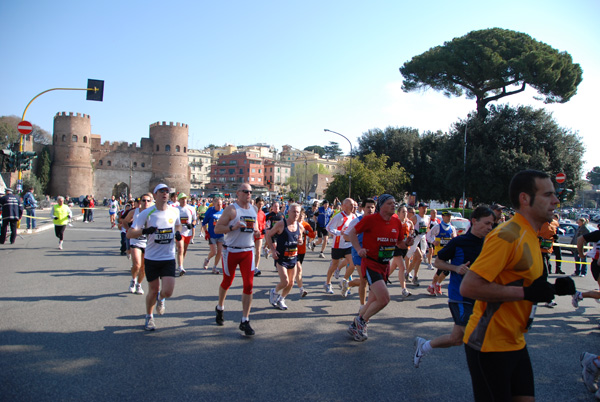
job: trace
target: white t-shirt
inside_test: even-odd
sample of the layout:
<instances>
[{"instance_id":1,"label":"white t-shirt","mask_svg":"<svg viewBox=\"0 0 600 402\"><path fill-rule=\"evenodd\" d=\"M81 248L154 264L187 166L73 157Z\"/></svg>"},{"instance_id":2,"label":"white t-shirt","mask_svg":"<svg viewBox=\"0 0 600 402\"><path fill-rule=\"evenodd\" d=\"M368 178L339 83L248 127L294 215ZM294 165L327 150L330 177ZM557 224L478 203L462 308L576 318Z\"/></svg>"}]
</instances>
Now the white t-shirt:
<instances>
[{"instance_id":1,"label":"white t-shirt","mask_svg":"<svg viewBox=\"0 0 600 402\"><path fill-rule=\"evenodd\" d=\"M116 213L119 207L119 202L116 200L111 200L109 203L109 213L114 214Z\"/></svg>"},{"instance_id":2,"label":"white t-shirt","mask_svg":"<svg viewBox=\"0 0 600 402\"><path fill-rule=\"evenodd\" d=\"M164 211L158 210L155 205L141 212L134 221L132 227L135 229L141 229L151 227L157 227L155 233L147 235L147 242L145 254L145 258L149 260L162 261L175 259L176 251L176 246L174 238L175 234L175 227L180 224L180 220L179 211L174 208L168 208Z\"/></svg>"},{"instance_id":3,"label":"white t-shirt","mask_svg":"<svg viewBox=\"0 0 600 402\"><path fill-rule=\"evenodd\" d=\"M183 226L181 232L182 236L192 236L192 230L187 228L186 224L192 224L196 219L196 211L192 206L188 205L183 206L177 205L178 210L180 215L180 221Z\"/></svg>"}]
</instances>

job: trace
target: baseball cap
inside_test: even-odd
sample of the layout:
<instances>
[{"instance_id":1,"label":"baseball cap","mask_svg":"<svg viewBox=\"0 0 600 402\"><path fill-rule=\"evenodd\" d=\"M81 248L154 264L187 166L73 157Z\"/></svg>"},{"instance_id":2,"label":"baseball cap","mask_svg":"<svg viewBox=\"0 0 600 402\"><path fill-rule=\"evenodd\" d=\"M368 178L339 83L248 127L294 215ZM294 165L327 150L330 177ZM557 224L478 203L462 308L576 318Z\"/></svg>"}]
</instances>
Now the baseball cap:
<instances>
[{"instance_id":1,"label":"baseball cap","mask_svg":"<svg viewBox=\"0 0 600 402\"><path fill-rule=\"evenodd\" d=\"M423 207L429 207L428 204L422 202L418 204L418 208Z\"/></svg>"},{"instance_id":2,"label":"baseball cap","mask_svg":"<svg viewBox=\"0 0 600 402\"><path fill-rule=\"evenodd\" d=\"M8 192L12 193L14 191L10 188L6 187L5 190L6 193L10 193Z\"/></svg>"},{"instance_id":3,"label":"baseball cap","mask_svg":"<svg viewBox=\"0 0 600 402\"><path fill-rule=\"evenodd\" d=\"M501 211L506 208L505 206L498 204L493 204L490 208L493 210L499 210Z\"/></svg>"},{"instance_id":4,"label":"baseball cap","mask_svg":"<svg viewBox=\"0 0 600 402\"><path fill-rule=\"evenodd\" d=\"M166 184L160 183L162 184L158 184L154 189L153 193L157 193L160 190L164 188L169 188Z\"/></svg>"},{"instance_id":5,"label":"baseball cap","mask_svg":"<svg viewBox=\"0 0 600 402\"><path fill-rule=\"evenodd\" d=\"M447 211L444 211L440 214L443 216L450 216L452 215L450 211L446 210Z\"/></svg>"},{"instance_id":6,"label":"baseball cap","mask_svg":"<svg viewBox=\"0 0 600 402\"><path fill-rule=\"evenodd\" d=\"M177 197L178 201L180 199L187 198L187 195L186 194L182 192L183 193L180 193Z\"/></svg>"}]
</instances>

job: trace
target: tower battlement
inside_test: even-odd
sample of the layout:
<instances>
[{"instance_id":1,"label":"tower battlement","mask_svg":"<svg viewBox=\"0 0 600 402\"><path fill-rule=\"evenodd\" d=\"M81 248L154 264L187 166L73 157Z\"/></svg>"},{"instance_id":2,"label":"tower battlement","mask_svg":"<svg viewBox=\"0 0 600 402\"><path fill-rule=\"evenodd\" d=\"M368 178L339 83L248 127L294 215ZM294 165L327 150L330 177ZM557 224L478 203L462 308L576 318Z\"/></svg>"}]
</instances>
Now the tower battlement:
<instances>
[{"instance_id":1,"label":"tower battlement","mask_svg":"<svg viewBox=\"0 0 600 402\"><path fill-rule=\"evenodd\" d=\"M60 116L64 116L77 117L90 119L90 116L85 114L78 113L74 114L73 112L56 112L58 113L54 116L56 117Z\"/></svg>"},{"instance_id":2,"label":"tower battlement","mask_svg":"<svg viewBox=\"0 0 600 402\"><path fill-rule=\"evenodd\" d=\"M157 122L150 125L150 127L163 126L171 126L188 128L188 124L177 122L174 124L173 122L169 122L169 124L168 124L164 121L162 122Z\"/></svg>"}]
</instances>

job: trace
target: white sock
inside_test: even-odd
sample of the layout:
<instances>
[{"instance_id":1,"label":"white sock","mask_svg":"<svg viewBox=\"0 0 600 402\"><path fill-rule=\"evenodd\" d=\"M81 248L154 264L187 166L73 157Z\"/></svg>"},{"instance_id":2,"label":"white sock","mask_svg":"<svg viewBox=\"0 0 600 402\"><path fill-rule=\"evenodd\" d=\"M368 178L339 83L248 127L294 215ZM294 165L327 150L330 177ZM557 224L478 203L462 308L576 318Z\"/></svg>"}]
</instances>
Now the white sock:
<instances>
[{"instance_id":1,"label":"white sock","mask_svg":"<svg viewBox=\"0 0 600 402\"><path fill-rule=\"evenodd\" d=\"M422 349L424 354L426 354L432 351L434 349L431 346L431 341L429 340L427 340L424 344Z\"/></svg>"},{"instance_id":2,"label":"white sock","mask_svg":"<svg viewBox=\"0 0 600 402\"><path fill-rule=\"evenodd\" d=\"M224 306L221 306L217 305L216 308L220 311L224 311Z\"/></svg>"},{"instance_id":3,"label":"white sock","mask_svg":"<svg viewBox=\"0 0 600 402\"><path fill-rule=\"evenodd\" d=\"M249 317L242 317L242 318L241 322L245 322L249 321Z\"/></svg>"}]
</instances>

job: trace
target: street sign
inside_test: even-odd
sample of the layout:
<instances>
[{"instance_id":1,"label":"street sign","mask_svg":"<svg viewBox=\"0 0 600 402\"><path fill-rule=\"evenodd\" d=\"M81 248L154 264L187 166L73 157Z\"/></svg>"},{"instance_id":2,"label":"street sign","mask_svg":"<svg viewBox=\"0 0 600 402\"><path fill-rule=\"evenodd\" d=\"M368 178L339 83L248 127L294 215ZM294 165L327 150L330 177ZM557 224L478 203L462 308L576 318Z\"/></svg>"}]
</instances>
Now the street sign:
<instances>
[{"instance_id":1,"label":"street sign","mask_svg":"<svg viewBox=\"0 0 600 402\"><path fill-rule=\"evenodd\" d=\"M564 173L560 173L558 174L557 174L555 179L557 183L561 183L565 182L566 178L566 175Z\"/></svg>"},{"instance_id":2,"label":"street sign","mask_svg":"<svg viewBox=\"0 0 600 402\"><path fill-rule=\"evenodd\" d=\"M30 122L26 121L22 121L18 124L17 128L20 134L25 135L31 134L31 133L33 130L32 124Z\"/></svg>"}]
</instances>

